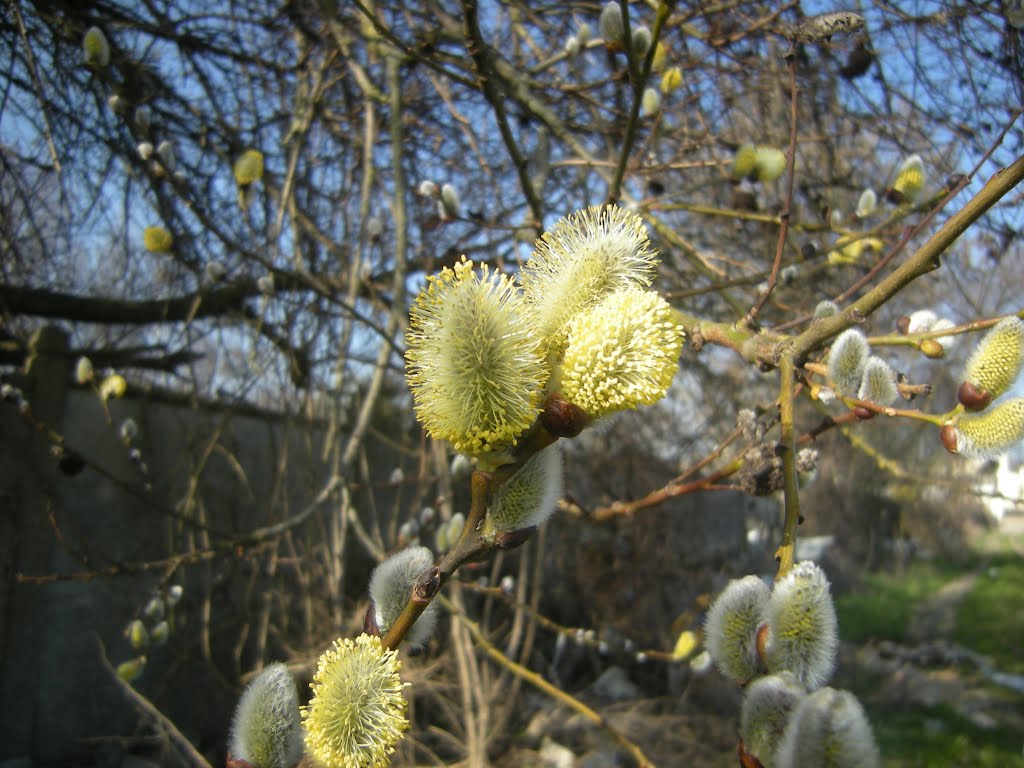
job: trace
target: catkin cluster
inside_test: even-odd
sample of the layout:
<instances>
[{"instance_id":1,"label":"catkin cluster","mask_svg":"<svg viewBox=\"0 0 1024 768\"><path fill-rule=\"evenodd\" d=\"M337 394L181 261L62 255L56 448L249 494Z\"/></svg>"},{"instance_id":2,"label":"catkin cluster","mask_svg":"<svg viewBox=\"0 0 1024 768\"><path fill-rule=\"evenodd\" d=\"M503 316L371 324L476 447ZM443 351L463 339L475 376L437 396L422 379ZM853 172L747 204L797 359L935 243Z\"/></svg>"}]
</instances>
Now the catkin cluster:
<instances>
[{"instance_id":1,"label":"catkin cluster","mask_svg":"<svg viewBox=\"0 0 1024 768\"><path fill-rule=\"evenodd\" d=\"M832 674L838 650L838 627L828 579L818 565L808 561L798 563L770 589L760 577L749 576L730 582L708 611L705 627L706 648L724 674L747 686L740 723L741 751L767 768L869 768L880 765L880 757L863 709L852 694L823 687Z\"/></svg>"}]
</instances>

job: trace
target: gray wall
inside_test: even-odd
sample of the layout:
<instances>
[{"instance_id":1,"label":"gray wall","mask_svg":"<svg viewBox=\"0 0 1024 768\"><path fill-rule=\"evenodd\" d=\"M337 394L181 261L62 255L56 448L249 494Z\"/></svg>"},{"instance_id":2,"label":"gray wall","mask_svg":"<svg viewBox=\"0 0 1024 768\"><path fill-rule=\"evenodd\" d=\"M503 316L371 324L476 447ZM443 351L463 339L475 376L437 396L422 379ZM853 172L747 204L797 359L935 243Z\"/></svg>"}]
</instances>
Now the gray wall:
<instances>
[{"instance_id":1,"label":"gray wall","mask_svg":"<svg viewBox=\"0 0 1024 768\"><path fill-rule=\"evenodd\" d=\"M230 547L231 538L296 515L313 500L331 474L323 458L323 431L286 421L129 397L109 403L110 420L94 391L69 388L71 364L63 335L53 332L40 338L27 374L16 379L38 420L44 422L87 458L87 466L73 478L62 474L51 452L55 439L35 427L9 402L0 409L0 670L0 761L27 757L32 765L121 764L121 752L143 754L162 766L181 763L101 663L101 642L112 665L136 656L123 634L124 627L142 612L150 597L173 584L184 585L185 596L169 615L174 629L166 646L152 648L136 689L154 701L203 752L222 761L226 719L233 707L239 676L264 660L287 658L289 649L319 643L342 628L327 626L340 615L327 604L340 587L330 583L327 529L341 514L338 496L332 497L289 534L258 546ZM144 473L118 435L119 424L130 415L140 426L136 445L149 472ZM189 560L189 554L212 546L224 548L214 557ZM23 576L59 578L27 583ZM354 620L355 606L348 604L345 619ZM209 532L188 523L205 520ZM181 554L180 564L166 559Z\"/></svg>"}]
</instances>

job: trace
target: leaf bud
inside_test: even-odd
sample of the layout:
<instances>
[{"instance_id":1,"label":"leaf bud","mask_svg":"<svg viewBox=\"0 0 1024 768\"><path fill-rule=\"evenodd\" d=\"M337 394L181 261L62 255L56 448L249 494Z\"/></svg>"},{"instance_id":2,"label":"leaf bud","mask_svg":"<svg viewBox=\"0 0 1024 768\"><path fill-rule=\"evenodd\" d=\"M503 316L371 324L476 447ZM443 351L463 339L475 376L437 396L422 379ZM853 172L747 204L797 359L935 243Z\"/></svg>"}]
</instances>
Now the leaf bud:
<instances>
[{"instance_id":1,"label":"leaf bud","mask_svg":"<svg viewBox=\"0 0 1024 768\"><path fill-rule=\"evenodd\" d=\"M982 389L978 389L975 385L968 381L963 381L958 390L958 401L963 405L966 410L974 412L983 410L991 404L992 400L992 395L989 391Z\"/></svg>"},{"instance_id":2,"label":"leaf bud","mask_svg":"<svg viewBox=\"0 0 1024 768\"><path fill-rule=\"evenodd\" d=\"M513 531L502 531L497 533L494 537L494 545L500 549L505 550L509 550L517 548L527 542L537 530L537 526L533 526Z\"/></svg>"},{"instance_id":3,"label":"leaf bud","mask_svg":"<svg viewBox=\"0 0 1024 768\"><path fill-rule=\"evenodd\" d=\"M587 425L589 418L583 409L565 399L560 393L554 392L547 396L544 402L541 417L542 424L549 433L555 436L570 438L579 435Z\"/></svg>"},{"instance_id":4,"label":"leaf bud","mask_svg":"<svg viewBox=\"0 0 1024 768\"><path fill-rule=\"evenodd\" d=\"M920 350L927 358L936 359L943 357L945 351L943 345L935 339L928 338L921 341L919 345Z\"/></svg>"}]
</instances>

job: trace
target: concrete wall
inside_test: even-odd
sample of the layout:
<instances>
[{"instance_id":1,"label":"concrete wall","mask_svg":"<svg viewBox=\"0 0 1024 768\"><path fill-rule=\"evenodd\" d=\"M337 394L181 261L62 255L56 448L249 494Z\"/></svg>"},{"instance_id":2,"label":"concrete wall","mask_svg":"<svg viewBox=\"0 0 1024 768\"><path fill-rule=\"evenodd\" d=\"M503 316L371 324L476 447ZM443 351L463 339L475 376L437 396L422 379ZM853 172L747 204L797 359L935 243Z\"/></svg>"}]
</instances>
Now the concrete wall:
<instances>
[{"instance_id":1,"label":"concrete wall","mask_svg":"<svg viewBox=\"0 0 1024 768\"><path fill-rule=\"evenodd\" d=\"M150 599L175 583L184 586L184 599L168 613L173 629L167 645L148 648L145 669L133 685L171 718L184 734L213 760L223 760L225 732L241 675L265 659L288 659L289 649L316 645L342 629L328 626L342 615L351 622L357 606L351 601L341 611L328 604L344 590L331 579L343 562L350 580L365 579L369 561L363 552L357 569L347 558L332 557L325 544L333 534L338 544L339 499L335 495L289 533L259 546L231 547L230 542L247 532L298 515L331 476L323 455L324 432L286 421L130 398L109 402L109 417L95 391L68 388L72 361L66 356L66 337L51 330L37 339L37 355L18 382L33 411L28 420L9 402L0 409L0 576L0 765L121 765L123 756L143 755L160 765L185 764L112 677L100 658L102 645L112 665L137 656L122 633L127 624L142 613ZM54 438L31 424L35 420L50 426L88 460L79 475L65 476L52 453ZM134 461L117 430L127 416L137 421L140 461ZM220 547L212 558L193 553Z\"/></svg>"}]
</instances>

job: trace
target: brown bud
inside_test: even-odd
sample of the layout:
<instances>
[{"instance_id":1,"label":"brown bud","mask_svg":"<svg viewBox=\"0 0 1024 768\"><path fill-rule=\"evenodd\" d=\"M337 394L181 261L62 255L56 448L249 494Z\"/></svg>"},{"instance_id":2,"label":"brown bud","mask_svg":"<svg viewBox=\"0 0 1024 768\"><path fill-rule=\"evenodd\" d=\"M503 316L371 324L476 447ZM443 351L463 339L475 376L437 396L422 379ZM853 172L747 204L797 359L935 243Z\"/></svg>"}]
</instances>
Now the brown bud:
<instances>
[{"instance_id":1,"label":"brown bud","mask_svg":"<svg viewBox=\"0 0 1024 768\"><path fill-rule=\"evenodd\" d=\"M226 768L255 768L252 763L242 759L236 759L228 755L226 763Z\"/></svg>"},{"instance_id":2,"label":"brown bud","mask_svg":"<svg viewBox=\"0 0 1024 768\"><path fill-rule=\"evenodd\" d=\"M737 753L739 757L741 768L764 768L764 767L757 757L747 751L742 739L740 739L737 748Z\"/></svg>"},{"instance_id":3,"label":"brown bud","mask_svg":"<svg viewBox=\"0 0 1024 768\"><path fill-rule=\"evenodd\" d=\"M897 329L900 334L904 335L908 334L910 322L910 316L902 315L897 319L896 324Z\"/></svg>"},{"instance_id":4,"label":"brown bud","mask_svg":"<svg viewBox=\"0 0 1024 768\"><path fill-rule=\"evenodd\" d=\"M900 205L905 201L905 197L903 193L891 187L885 190L884 195L884 199L892 205Z\"/></svg>"},{"instance_id":5,"label":"brown bud","mask_svg":"<svg viewBox=\"0 0 1024 768\"><path fill-rule=\"evenodd\" d=\"M412 599L419 602L428 602L432 599L439 589L441 585L441 575L438 566L431 566L422 573L418 578L413 588Z\"/></svg>"},{"instance_id":6,"label":"brown bud","mask_svg":"<svg viewBox=\"0 0 1024 768\"><path fill-rule=\"evenodd\" d=\"M951 190L957 186L967 178L965 174L961 173L954 173L948 177L945 183L945 188Z\"/></svg>"},{"instance_id":7,"label":"brown bud","mask_svg":"<svg viewBox=\"0 0 1024 768\"><path fill-rule=\"evenodd\" d=\"M506 531L500 532L495 535L495 545L501 549L514 549L524 544L537 530L537 526L530 526L530 527L514 531Z\"/></svg>"},{"instance_id":8,"label":"brown bud","mask_svg":"<svg viewBox=\"0 0 1024 768\"><path fill-rule=\"evenodd\" d=\"M925 339L920 342L919 348L924 355L930 358L935 359L941 358L944 354L944 349L941 343L934 339Z\"/></svg>"},{"instance_id":9,"label":"brown bud","mask_svg":"<svg viewBox=\"0 0 1024 768\"><path fill-rule=\"evenodd\" d=\"M956 431L954 426L950 424L945 424L940 430L940 440L947 451L953 454L958 454Z\"/></svg>"},{"instance_id":10,"label":"brown bud","mask_svg":"<svg viewBox=\"0 0 1024 768\"><path fill-rule=\"evenodd\" d=\"M380 636L380 629L377 624L376 619L376 609L375 604L371 599L363 620L363 633L372 636Z\"/></svg>"},{"instance_id":11,"label":"brown bud","mask_svg":"<svg viewBox=\"0 0 1024 768\"><path fill-rule=\"evenodd\" d=\"M863 421L868 420L874 417L875 413L865 407L859 406L855 406L852 410L853 414L858 420Z\"/></svg>"},{"instance_id":12,"label":"brown bud","mask_svg":"<svg viewBox=\"0 0 1024 768\"><path fill-rule=\"evenodd\" d=\"M975 412L983 410L992 402L992 395L988 390L982 389L978 389L975 385L968 381L964 381L960 386L958 390L958 401L969 411Z\"/></svg>"},{"instance_id":13,"label":"brown bud","mask_svg":"<svg viewBox=\"0 0 1024 768\"><path fill-rule=\"evenodd\" d=\"M555 392L550 394L544 402L541 417L542 424L549 433L558 437L576 437L587 425L589 418L584 410L568 401L559 393Z\"/></svg>"},{"instance_id":14,"label":"brown bud","mask_svg":"<svg viewBox=\"0 0 1024 768\"><path fill-rule=\"evenodd\" d=\"M767 644L770 633L769 625L766 621L758 627L755 638L755 647L760 663L763 668L767 669Z\"/></svg>"}]
</instances>

